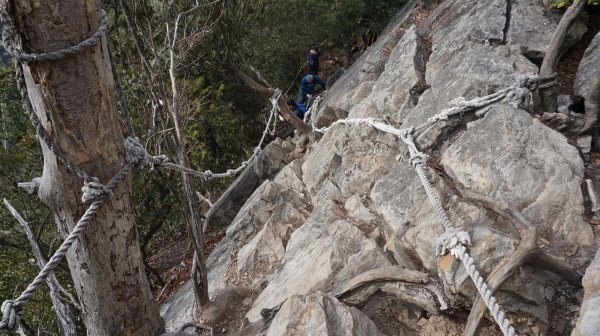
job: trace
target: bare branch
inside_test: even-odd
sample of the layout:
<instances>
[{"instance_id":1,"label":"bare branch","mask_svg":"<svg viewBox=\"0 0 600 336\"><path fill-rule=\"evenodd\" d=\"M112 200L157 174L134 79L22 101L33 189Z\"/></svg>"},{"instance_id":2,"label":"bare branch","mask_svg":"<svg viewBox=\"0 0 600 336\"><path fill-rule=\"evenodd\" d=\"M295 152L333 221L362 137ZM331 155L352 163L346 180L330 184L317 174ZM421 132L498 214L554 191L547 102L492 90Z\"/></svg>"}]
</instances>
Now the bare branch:
<instances>
[{"instance_id":1,"label":"bare branch","mask_svg":"<svg viewBox=\"0 0 600 336\"><path fill-rule=\"evenodd\" d=\"M63 303L59 294L60 288L62 288L54 274L50 274L46 280L46 282L50 290L50 294L58 319L60 323L59 326L63 335L72 336L76 336L76 326L74 321L73 314L69 306ZM3 199L5 205L12 215L19 223L25 232L28 239L31 245L34 256L41 270L46 265L46 261L43 256L33 232L26 221L25 221L7 199Z\"/></svg>"},{"instance_id":2,"label":"bare branch","mask_svg":"<svg viewBox=\"0 0 600 336\"><path fill-rule=\"evenodd\" d=\"M33 178L31 182L22 182L17 184L17 186L30 194L36 193L39 188L41 179L41 177L35 177L37 178Z\"/></svg>"},{"instance_id":3,"label":"bare branch","mask_svg":"<svg viewBox=\"0 0 600 336\"><path fill-rule=\"evenodd\" d=\"M295 116L289 109L281 97L277 101L278 106L278 110L285 119L302 134L310 134L312 130L310 126ZM255 80L249 76L238 70L238 76L249 86L255 91L264 97L270 98L274 95L275 90L269 87L262 85Z\"/></svg>"},{"instance_id":4,"label":"bare branch","mask_svg":"<svg viewBox=\"0 0 600 336\"><path fill-rule=\"evenodd\" d=\"M207 203L208 206L211 207L213 206L213 203L210 201L211 200L203 196L200 192L196 192L197 195L200 200L206 203Z\"/></svg>"}]
</instances>

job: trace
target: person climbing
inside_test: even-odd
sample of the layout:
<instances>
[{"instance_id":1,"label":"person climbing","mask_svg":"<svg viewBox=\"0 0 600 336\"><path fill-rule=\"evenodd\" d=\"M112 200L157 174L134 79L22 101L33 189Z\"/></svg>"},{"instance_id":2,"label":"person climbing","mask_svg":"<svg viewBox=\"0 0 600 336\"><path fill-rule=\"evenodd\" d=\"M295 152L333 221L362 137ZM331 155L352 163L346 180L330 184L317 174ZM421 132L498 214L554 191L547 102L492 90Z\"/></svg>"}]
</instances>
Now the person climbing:
<instances>
[{"instance_id":1,"label":"person climbing","mask_svg":"<svg viewBox=\"0 0 600 336\"><path fill-rule=\"evenodd\" d=\"M302 103L298 104L292 99L291 98L286 101L286 103L291 112L297 117L302 120L307 110L305 106Z\"/></svg>"},{"instance_id":2,"label":"person climbing","mask_svg":"<svg viewBox=\"0 0 600 336\"><path fill-rule=\"evenodd\" d=\"M300 104L304 104L307 100L307 95L311 95L320 90L326 90L326 84L318 75L308 74L301 79L297 102Z\"/></svg>"},{"instance_id":3,"label":"person climbing","mask_svg":"<svg viewBox=\"0 0 600 336\"><path fill-rule=\"evenodd\" d=\"M319 47L315 46L310 49L307 55L307 61L309 68L309 73L315 75L317 75L319 71L320 61L321 52Z\"/></svg>"}]
</instances>

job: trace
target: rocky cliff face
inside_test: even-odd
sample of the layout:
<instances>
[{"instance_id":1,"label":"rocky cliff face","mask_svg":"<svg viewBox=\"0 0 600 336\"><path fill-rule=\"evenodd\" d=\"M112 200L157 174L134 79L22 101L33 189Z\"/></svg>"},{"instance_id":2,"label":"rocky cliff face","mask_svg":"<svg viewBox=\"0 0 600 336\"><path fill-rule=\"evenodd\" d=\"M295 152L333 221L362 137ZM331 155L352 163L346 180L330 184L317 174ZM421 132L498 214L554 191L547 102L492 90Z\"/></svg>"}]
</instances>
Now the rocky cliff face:
<instances>
[{"instance_id":1,"label":"rocky cliff face","mask_svg":"<svg viewBox=\"0 0 600 336\"><path fill-rule=\"evenodd\" d=\"M397 137L363 124L334 124L322 137L316 136L305 155L290 162L275 177L262 183L246 202L228 228L226 237L208 259L210 288L215 298L234 285L251 289L236 301L219 302L223 311L214 325L217 332L231 332L232 320L247 319L243 333L273 335L460 335L478 295L463 266L450 256L435 256L435 239L444 231L408 158L408 148ZM505 279L494 294L519 334L536 335L566 335L572 329L582 301L581 277L598 247L597 230L589 224L585 209L590 207L584 189L585 165L577 148L565 136L543 125L532 111L500 103L489 105L480 119L473 112L444 120L417 136L417 146L428 155L428 176L455 226L465 229L473 239L469 250L484 277ZM470 99L498 91L513 84L517 76L539 72L535 62L542 56L556 22L537 0L446 1L427 11L413 0L399 12L380 39L368 49L329 91L315 119L317 126L325 126L341 118L376 118L401 129L422 124L459 97ZM169 329L191 318L192 293L187 286L162 307ZM481 335L501 334L489 320L482 325ZM598 294L586 294L587 310L597 314L591 307ZM587 287L598 289L597 277L586 275ZM572 31L574 41L582 33L581 26ZM502 267L517 259L514 268ZM592 321L585 330L596 330Z\"/></svg>"}]
</instances>

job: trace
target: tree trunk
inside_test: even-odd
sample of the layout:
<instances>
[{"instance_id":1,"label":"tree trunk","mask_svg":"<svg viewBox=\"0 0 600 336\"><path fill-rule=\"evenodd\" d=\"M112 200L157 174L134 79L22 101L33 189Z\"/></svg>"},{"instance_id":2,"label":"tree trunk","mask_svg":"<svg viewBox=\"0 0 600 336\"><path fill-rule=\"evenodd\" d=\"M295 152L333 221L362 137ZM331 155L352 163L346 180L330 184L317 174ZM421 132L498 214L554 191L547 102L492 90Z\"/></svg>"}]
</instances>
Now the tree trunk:
<instances>
[{"instance_id":1,"label":"tree trunk","mask_svg":"<svg viewBox=\"0 0 600 336\"><path fill-rule=\"evenodd\" d=\"M555 69L561 56L560 52L560 48L564 42L566 36L573 23L585 6L587 0L575 0L573 4L568 7L554 32L545 54L540 70L540 76L548 76L555 72ZM547 112L556 112L556 100L554 87L550 87L545 89L541 90L542 108Z\"/></svg>"},{"instance_id":2,"label":"tree trunk","mask_svg":"<svg viewBox=\"0 0 600 336\"><path fill-rule=\"evenodd\" d=\"M97 212L93 221L66 255L75 287L81 304L88 335L156 335L162 330L162 323L157 306L153 299L145 273L136 233L131 196L131 175L113 190L113 196ZM24 66L25 78L34 109L48 132L70 161L91 175L98 177L101 183L106 183L124 164L123 138L117 117L114 89L115 84L111 71L106 39L102 38L97 45L76 55L52 62L35 62ZM95 0L50 0L41 2L29 0L17 1L12 2L24 50L35 53L57 50L73 45L89 37L99 25L99 3ZM44 167L39 192L40 199L53 210L59 231L64 238L88 207L80 202L82 180L67 171L42 141L41 145L44 158Z\"/></svg>"},{"instance_id":3,"label":"tree trunk","mask_svg":"<svg viewBox=\"0 0 600 336\"><path fill-rule=\"evenodd\" d=\"M547 48L540 70L540 76L546 76L550 75L554 72L561 55L560 53L560 48L563 43L568 32L576 18L577 18L583 9L587 0L575 0L574 3L570 5L562 17L555 31Z\"/></svg>"},{"instance_id":4,"label":"tree trunk","mask_svg":"<svg viewBox=\"0 0 600 336\"><path fill-rule=\"evenodd\" d=\"M202 227L202 222L199 217L200 212L197 198L195 196L195 190L193 187L192 176L182 173L185 192L188 200L189 211L188 228L189 234L191 239L194 243L195 254L194 255L192 269L192 278L196 300L202 310L207 308L209 304L208 285L208 275L206 267L204 249L204 241ZM187 168L190 167L189 161L184 152L180 156L180 164ZM186 149L181 148L182 152Z\"/></svg>"}]
</instances>

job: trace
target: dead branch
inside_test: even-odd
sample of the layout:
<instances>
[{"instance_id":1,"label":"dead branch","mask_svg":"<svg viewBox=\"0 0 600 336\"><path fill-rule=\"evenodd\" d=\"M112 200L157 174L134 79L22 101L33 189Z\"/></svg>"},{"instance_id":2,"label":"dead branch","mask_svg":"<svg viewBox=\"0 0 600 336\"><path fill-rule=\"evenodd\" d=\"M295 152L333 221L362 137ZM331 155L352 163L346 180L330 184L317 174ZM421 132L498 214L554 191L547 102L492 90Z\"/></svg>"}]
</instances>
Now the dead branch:
<instances>
[{"instance_id":1,"label":"dead branch","mask_svg":"<svg viewBox=\"0 0 600 336\"><path fill-rule=\"evenodd\" d=\"M209 207L210 209L213 205L213 203L208 198L203 196L200 192L196 191L196 194L200 200L206 203Z\"/></svg>"},{"instance_id":2,"label":"dead branch","mask_svg":"<svg viewBox=\"0 0 600 336\"><path fill-rule=\"evenodd\" d=\"M399 282L393 283L386 283L379 288L384 293L389 294L405 302L416 305L427 311L429 314L436 315L440 314L440 307L447 307L444 299L436 295L442 292L440 290L432 291L428 288L432 286L430 284L429 286Z\"/></svg>"},{"instance_id":3,"label":"dead branch","mask_svg":"<svg viewBox=\"0 0 600 336\"><path fill-rule=\"evenodd\" d=\"M250 65L249 66L249 67L258 79L259 80L261 85L268 87L272 87L269 83L256 68Z\"/></svg>"},{"instance_id":4,"label":"dead branch","mask_svg":"<svg viewBox=\"0 0 600 336\"><path fill-rule=\"evenodd\" d=\"M502 217L508 220L518 232L520 237L520 242L514 252L506 256L496 265L487 278L487 282L491 291L495 292L500 285L519 267L525 262L526 258L534 253L537 249L536 241L537 235L536 227L532 225L521 215L519 211L500 206L489 197L465 189L460 191L464 200L484 202L487 207ZM463 334L471 336L476 334L485 310L485 304L481 297L477 296L470 312L465 329Z\"/></svg>"},{"instance_id":5,"label":"dead branch","mask_svg":"<svg viewBox=\"0 0 600 336\"><path fill-rule=\"evenodd\" d=\"M440 314L440 306L443 311L448 307L446 300L443 296L441 289L434 284L429 284L411 283L399 281L376 281L378 282L365 283L358 287L347 292L340 296L340 300L349 305L354 306L362 306L370 299L372 295L379 291L383 293L420 307L431 314L436 315Z\"/></svg>"},{"instance_id":6,"label":"dead branch","mask_svg":"<svg viewBox=\"0 0 600 336\"><path fill-rule=\"evenodd\" d=\"M61 287L56 277L53 273L47 277L46 282L50 291L51 300L55 309L57 317L59 321L59 327L61 330L61 334L69 336L76 336L76 326L74 320L73 314L69 306L63 303L59 293ZM40 269L41 269L45 266L46 262L32 230L27 222L20 215L7 199L3 199L5 205L12 215L19 223L25 232L32 248L33 254Z\"/></svg>"},{"instance_id":7,"label":"dead branch","mask_svg":"<svg viewBox=\"0 0 600 336\"><path fill-rule=\"evenodd\" d=\"M22 189L28 193L31 194L35 193L38 191L41 181L41 177L34 177L31 182L22 182L17 184L18 188Z\"/></svg>"},{"instance_id":8,"label":"dead branch","mask_svg":"<svg viewBox=\"0 0 600 336\"><path fill-rule=\"evenodd\" d=\"M335 296L338 297L365 284L377 281L404 281L414 283L425 283L429 282L429 276L425 273L420 272L407 269L397 266L387 266L364 272L353 278L344 284L338 289L333 291Z\"/></svg>"},{"instance_id":9,"label":"dead branch","mask_svg":"<svg viewBox=\"0 0 600 336\"><path fill-rule=\"evenodd\" d=\"M295 116L289 109L285 103L282 97L280 97L277 102L278 104L278 109L284 119L300 132L302 134L311 134L311 127ZM265 86L261 84L255 80L251 77L240 71L237 71L238 76L249 86L256 92L262 96L267 98L271 98L274 94L275 90L270 87Z\"/></svg>"},{"instance_id":10,"label":"dead branch","mask_svg":"<svg viewBox=\"0 0 600 336\"><path fill-rule=\"evenodd\" d=\"M587 1L588 0L575 0L573 4L569 6L560 21L552 36L551 40L547 48L543 62L540 68L540 75L545 76L553 74L555 71L556 66L561 56L561 47L572 24L582 11ZM553 86L545 89L540 90L542 108L551 113L555 111L556 104L554 90Z\"/></svg>"},{"instance_id":11,"label":"dead branch","mask_svg":"<svg viewBox=\"0 0 600 336\"><path fill-rule=\"evenodd\" d=\"M372 295L379 291L397 298L405 302L417 305L432 314L439 314L440 310L448 309L448 305L441 289L435 284L430 282L429 274L403 268L398 266L387 266L364 272L353 278L337 289L332 291L334 295L347 304L355 306L360 306L367 302Z\"/></svg>"},{"instance_id":12,"label":"dead branch","mask_svg":"<svg viewBox=\"0 0 600 336\"><path fill-rule=\"evenodd\" d=\"M553 34L545 54L540 70L540 76L546 76L553 73L560 58L560 48L563 43L570 28L575 20L582 11L586 3L586 0L575 0L573 4L570 5L562 17L558 25Z\"/></svg>"},{"instance_id":13,"label":"dead branch","mask_svg":"<svg viewBox=\"0 0 600 336\"><path fill-rule=\"evenodd\" d=\"M170 285L176 280L176 276L174 275L172 276L171 276L167 283L164 286L161 291L158 295L155 300L158 302L163 294Z\"/></svg>"}]
</instances>

